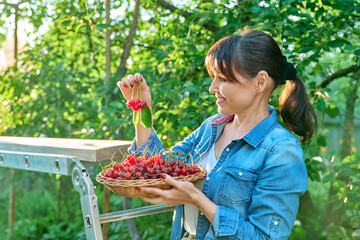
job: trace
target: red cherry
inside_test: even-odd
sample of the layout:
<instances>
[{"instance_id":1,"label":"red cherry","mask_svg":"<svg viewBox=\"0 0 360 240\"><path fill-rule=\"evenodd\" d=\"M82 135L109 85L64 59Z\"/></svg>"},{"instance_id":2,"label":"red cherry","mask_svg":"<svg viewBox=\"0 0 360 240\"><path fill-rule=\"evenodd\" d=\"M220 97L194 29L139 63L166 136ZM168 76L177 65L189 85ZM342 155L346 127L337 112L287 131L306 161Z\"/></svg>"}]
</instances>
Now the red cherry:
<instances>
[{"instance_id":1,"label":"red cherry","mask_svg":"<svg viewBox=\"0 0 360 240\"><path fill-rule=\"evenodd\" d=\"M147 167L146 169L148 174L150 175L154 175L155 173L155 169L150 167Z\"/></svg>"},{"instance_id":2,"label":"red cherry","mask_svg":"<svg viewBox=\"0 0 360 240\"><path fill-rule=\"evenodd\" d=\"M189 167L189 169L188 170L190 174L192 174L196 173L195 168L193 167Z\"/></svg>"},{"instance_id":3,"label":"red cherry","mask_svg":"<svg viewBox=\"0 0 360 240\"><path fill-rule=\"evenodd\" d=\"M134 166L130 166L132 167L129 167L128 172L132 174L135 173L136 168Z\"/></svg>"},{"instance_id":4,"label":"red cherry","mask_svg":"<svg viewBox=\"0 0 360 240\"><path fill-rule=\"evenodd\" d=\"M132 178L132 177L131 173L127 172L127 174L126 172L124 178L127 180L131 180Z\"/></svg>"},{"instance_id":5,"label":"red cherry","mask_svg":"<svg viewBox=\"0 0 360 240\"><path fill-rule=\"evenodd\" d=\"M174 171L171 175L173 177L178 177L180 175L178 173Z\"/></svg>"},{"instance_id":6,"label":"red cherry","mask_svg":"<svg viewBox=\"0 0 360 240\"><path fill-rule=\"evenodd\" d=\"M138 171L136 172L135 173L135 177L139 178L138 179L142 176L143 176L143 173L139 171Z\"/></svg>"},{"instance_id":7,"label":"red cherry","mask_svg":"<svg viewBox=\"0 0 360 240\"><path fill-rule=\"evenodd\" d=\"M113 174L113 178L116 179L119 177L120 177L120 173L119 172L115 170Z\"/></svg>"},{"instance_id":8,"label":"red cherry","mask_svg":"<svg viewBox=\"0 0 360 240\"><path fill-rule=\"evenodd\" d=\"M169 161L168 163L170 167L174 167L175 165L175 161Z\"/></svg>"},{"instance_id":9,"label":"red cherry","mask_svg":"<svg viewBox=\"0 0 360 240\"><path fill-rule=\"evenodd\" d=\"M146 167L146 163L144 162L139 162L138 167L141 168L139 167L144 168Z\"/></svg>"},{"instance_id":10,"label":"red cherry","mask_svg":"<svg viewBox=\"0 0 360 240\"><path fill-rule=\"evenodd\" d=\"M164 167L162 170L163 173L170 175L171 173L171 168L169 167Z\"/></svg>"},{"instance_id":11,"label":"red cherry","mask_svg":"<svg viewBox=\"0 0 360 240\"><path fill-rule=\"evenodd\" d=\"M105 172L104 176L108 178L112 178L113 174L113 169L109 169Z\"/></svg>"},{"instance_id":12,"label":"red cherry","mask_svg":"<svg viewBox=\"0 0 360 240\"><path fill-rule=\"evenodd\" d=\"M145 108L147 105L148 104L144 101L143 101L136 105L137 107L137 108L141 109L140 110Z\"/></svg>"},{"instance_id":13,"label":"red cherry","mask_svg":"<svg viewBox=\"0 0 360 240\"><path fill-rule=\"evenodd\" d=\"M120 169L120 164L117 162L115 162L113 166L113 169L117 171L121 170Z\"/></svg>"},{"instance_id":14,"label":"red cherry","mask_svg":"<svg viewBox=\"0 0 360 240\"><path fill-rule=\"evenodd\" d=\"M132 100L128 100L127 104L126 104L128 108L132 108L131 109L135 106L135 99L130 99Z\"/></svg>"},{"instance_id":15,"label":"red cherry","mask_svg":"<svg viewBox=\"0 0 360 240\"><path fill-rule=\"evenodd\" d=\"M175 167L174 172L175 172L180 175L181 173L181 168L177 167Z\"/></svg>"},{"instance_id":16,"label":"red cherry","mask_svg":"<svg viewBox=\"0 0 360 240\"><path fill-rule=\"evenodd\" d=\"M182 168L181 171L181 175L185 175L183 176L187 175L187 169L186 168Z\"/></svg>"},{"instance_id":17,"label":"red cherry","mask_svg":"<svg viewBox=\"0 0 360 240\"><path fill-rule=\"evenodd\" d=\"M128 155L126 161L131 165L135 165L135 162L136 164L138 160L137 156L133 155Z\"/></svg>"}]
</instances>

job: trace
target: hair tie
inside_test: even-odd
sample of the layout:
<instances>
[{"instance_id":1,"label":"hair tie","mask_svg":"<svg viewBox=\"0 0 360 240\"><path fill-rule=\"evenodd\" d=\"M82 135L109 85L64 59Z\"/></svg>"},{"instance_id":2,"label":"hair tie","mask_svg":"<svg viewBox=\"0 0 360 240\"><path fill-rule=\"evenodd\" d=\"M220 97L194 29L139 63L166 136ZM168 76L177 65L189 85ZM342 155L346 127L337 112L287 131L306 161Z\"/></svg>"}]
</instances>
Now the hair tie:
<instances>
[{"instance_id":1,"label":"hair tie","mask_svg":"<svg viewBox=\"0 0 360 240\"><path fill-rule=\"evenodd\" d=\"M295 80L297 76L297 71L294 66L293 64L288 62L286 57L284 56L283 55L284 60L284 64L283 77L282 82L281 80L280 84L285 84L286 80Z\"/></svg>"}]
</instances>

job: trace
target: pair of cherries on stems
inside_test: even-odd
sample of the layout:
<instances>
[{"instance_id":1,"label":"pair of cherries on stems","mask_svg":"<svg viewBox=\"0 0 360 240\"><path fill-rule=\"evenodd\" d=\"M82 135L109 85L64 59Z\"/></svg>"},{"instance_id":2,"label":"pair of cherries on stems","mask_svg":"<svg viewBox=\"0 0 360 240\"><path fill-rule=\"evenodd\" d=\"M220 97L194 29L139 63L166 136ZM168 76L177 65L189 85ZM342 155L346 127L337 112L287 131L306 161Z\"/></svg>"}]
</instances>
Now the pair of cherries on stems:
<instances>
[{"instance_id":1,"label":"pair of cherries on stems","mask_svg":"<svg viewBox=\"0 0 360 240\"><path fill-rule=\"evenodd\" d=\"M144 109L147 105L148 104L144 101L142 101L138 99L131 99L130 101L129 99L126 105L128 108L135 110L133 111L136 111Z\"/></svg>"},{"instance_id":2,"label":"pair of cherries on stems","mask_svg":"<svg viewBox=\"0 0 360 240\"><path fill-rule=\"evenodd\" d=\"M139 86L139 82L133 83L133 85L138 87L134 87L132 88L131 99L127 101L126 106L129 108L134 110L133 119L133 123L135 127L139 124L151 130L152 130L152 114L150 109L146 102L139 99L140 97L141 99L141 87ZM134 96L136 93L136 97Z\"/></svg>"}]
</instances>

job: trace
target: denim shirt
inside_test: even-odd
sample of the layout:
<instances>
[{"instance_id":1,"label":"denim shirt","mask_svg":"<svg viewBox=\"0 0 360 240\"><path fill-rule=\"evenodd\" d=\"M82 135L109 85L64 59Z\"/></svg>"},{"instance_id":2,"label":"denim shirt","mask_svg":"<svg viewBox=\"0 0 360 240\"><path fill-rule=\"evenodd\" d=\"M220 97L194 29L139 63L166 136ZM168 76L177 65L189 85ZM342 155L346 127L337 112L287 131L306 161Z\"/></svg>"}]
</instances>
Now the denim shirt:
<instances>
[{"instance_id":1,"label":"denim shirt","mask_svg":"<svg viewBox=\"0 0 360 240\"><path fill-rule=\"evenodd\" d=\"M299 205L299 199L307 189L308 179L302 149L296 138L278 123L276 110L269 106L270 115L261 122L242 138L231 141L225 148L212 171L206 178L202 191L207 197L217 205L213 224L200 212L198 216L198 222L196 234L196 239L243 239L247 240L264 239L288 239L295 220ZM209 118L197 129L181 142L174 146L171 151L182 151L186 154L190 153L195 164L205 152L210 149L222 132L226 123L232 120L234 116L218 114ZM181 239L184 233L183 220L183 205L178 205L175 210L171 234L171 239ZM136 149L135 140L128 151L133 154L138 154L146 148L162 150L162 145L154 130L149 140Z\"/></svg>"}]
</instances>

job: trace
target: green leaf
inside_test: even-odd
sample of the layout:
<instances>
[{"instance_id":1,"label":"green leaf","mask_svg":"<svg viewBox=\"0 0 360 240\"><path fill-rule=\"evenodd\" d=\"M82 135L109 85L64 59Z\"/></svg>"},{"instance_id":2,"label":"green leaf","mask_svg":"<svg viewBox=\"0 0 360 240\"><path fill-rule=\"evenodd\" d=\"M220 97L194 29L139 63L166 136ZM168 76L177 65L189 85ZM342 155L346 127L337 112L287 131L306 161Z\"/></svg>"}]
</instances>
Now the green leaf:
<instances>
[{"instance_id":1,"label":"green leaf","mask_svg":"<svg viewBox=\"0 0 360 240\"><path fill-rule=\"evenodd\" d=\"M141 123L140 121L141 125L142 125L147 128L151 130L152 128L152 114L148 106L145 107L145 108L141 110Z\"/></svg>"},{"instance_id":2,"label":"green leaf","mask_svg":"<svg viewBox=\"0 0 360 240\"><path fill-rule=\"evenodd\" d=\"M347 50L351 51L359 48L359 46L350 44L347 44L344 49Z\"/></svg>"},{"instance_id":3,"label":"green leaf","mask_svg":"<svg viewBox=\"0 0 360 240\"><path fill-rule=\"evenodd\" d=\"M325 112L332 118L334 118L338 116L340 112L338 107L336 105L332 104L329 104L331 105L327 105L329 106L327 107Z\"/></svg>"},{"instance_id":4,"label":"green leaf","mask_svg":"<svg viewBox=\"0 0 360 240\"><path fill-rule=\"evenodd\" d=\"M133 116L133 123L135 127L139 122L140 118L140 111L134 111Z\"/></svg>"},{"instance_id":5,"label":"green leaf","mask_svg":"<svg viewBox=\"0 0 360 240\"><path fill-rule=\"evenodd\" d=\"M346 42L341 40L333 40L335 41L330 41L328 44L329 46L333 48L340 47L341 47L346 44Z\"/></svg>"},{"instance_id":6,"label":"green leaf","mask_svg":"<svg viewBox=\"0 0 360 240\"><path fill-rule=\"evenodd\" d=\"M83 24L79 24L75 29L76 34L80 29L80 28L84 27L88 25L87 23L81 23Z\"/></svg>"},{"instance_id":7,"label":"green leaf","mask_svg":"<svg viewBox=\"0 0 360 240\"><path fill-rule=\"evenodd\" d=\"M313 49L314 49L314 46L307 46L309 47L305 47L300 50L300 53L304 53L308 52Z\"/></svg>"},{"instance_id":8,"label":"green leaf","mask_svg":"<svg viewBox=\"0 0 360 240\"><path fill-rule=\"evenodd\" d=\"M326 106L326 105L325 101L321 98L317 100L316 103L316 108L321 112L323 112L325 110Z\"/></svg>"},{"instance_id":9,"label":"green leaf","mask_svg":"<svg viewBox=\"0 0 360 240\"><path fill-rule=\"evenodd\" d=\"M108 29L112 29L113 27L111 25L107 24L99 24L97 25L96 26L96 27L101 28Z\"/></svg>"},{"instance_id":10,"label":"green leaf","mask_svg":"<svg viewBox=\"0 0 360 240\"><path fill-rule=\"evenodd\" d=\"M354 54L359 56L360 54L360 49L357 50L356 51L355 49Z\"/></svg>"},{"instance_id":11,"label":"green leaf","mask_svg":"<svg viewBox=\"0 0 360 240\"><path fill-rule=\"evenodd\" d=\"M320 146L326 146L327 145L327 141L325 136L322 136L318 137L317 141Z\"/></svg>"}]
</instances>

